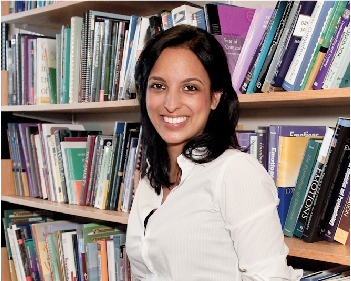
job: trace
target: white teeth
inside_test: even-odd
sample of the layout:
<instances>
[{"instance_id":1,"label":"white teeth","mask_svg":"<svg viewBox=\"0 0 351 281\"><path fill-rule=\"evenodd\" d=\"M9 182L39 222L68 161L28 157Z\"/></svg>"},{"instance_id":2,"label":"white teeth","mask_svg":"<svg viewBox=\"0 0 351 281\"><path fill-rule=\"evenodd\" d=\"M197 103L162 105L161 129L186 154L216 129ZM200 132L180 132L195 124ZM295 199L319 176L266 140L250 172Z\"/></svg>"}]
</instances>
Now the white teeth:
<instances>
[{"instance_id":1,"label":"white teeth","mask_svg":"<svg viewBox=\"0 0 351 281\"><path fill-rule=\"evenodd\" d=\"M172 118L164 116L163 118L165 122L173 124L176 124L184 122L187 118L188 117L182 117Z\"/></svg>"}]
</instances>

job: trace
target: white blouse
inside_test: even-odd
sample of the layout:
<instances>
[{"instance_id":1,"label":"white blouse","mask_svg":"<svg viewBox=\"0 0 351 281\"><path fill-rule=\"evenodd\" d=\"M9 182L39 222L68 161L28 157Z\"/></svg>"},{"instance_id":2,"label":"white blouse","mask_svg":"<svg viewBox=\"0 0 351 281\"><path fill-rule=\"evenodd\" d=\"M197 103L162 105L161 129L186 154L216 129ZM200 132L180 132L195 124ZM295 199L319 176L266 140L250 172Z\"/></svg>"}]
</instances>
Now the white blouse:
<instances>
[{"instance_id":1,"label":"white blouse","mask_svg":"<svg viewBox=\"0 0 351 281\"><path fill-rule=\"evenodd\" d=\"M157 195L146 178L141 180L137 189L128 222L126 248L130 263L133 280L196 281L217 280L221 281L232 280L300 280L303 270L295 270L287 265L286 258L289 250L284 243L284 238L276 207L279 201L275 184L262 165L252 156L235 149L229 149L211 163L196 164L181 155L177 160L182 172L181 183L173 188L161 206L163 194ZM144 229L144 221L153 209L158 209L151 215Z\"/></svg>"}]
</instances>

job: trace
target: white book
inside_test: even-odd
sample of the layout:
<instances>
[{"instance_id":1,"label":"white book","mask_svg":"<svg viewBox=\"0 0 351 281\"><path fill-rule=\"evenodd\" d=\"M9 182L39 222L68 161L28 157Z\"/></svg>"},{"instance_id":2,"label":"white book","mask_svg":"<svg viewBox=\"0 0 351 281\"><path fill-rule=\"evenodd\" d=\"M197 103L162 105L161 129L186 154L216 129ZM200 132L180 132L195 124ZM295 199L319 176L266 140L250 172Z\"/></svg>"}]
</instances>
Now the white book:
<instances>
[{"instance_id":1,"label":"white book","mask_svg":"<svg viewBox=\"0 0 351 281\"><path fill-rule=\"evenodd\" d=\"M182 5L179 7L175 8L171 11L172 15L173 22L174 26L182 24L187 24L195 26L197 26L196 21L194 22L192 18L192 14L195 13L201 9L187 5L185 4L186 5Z\"/></svg>"},{"instance_id":2,"label":"white book","mask_svg":"<svg viewBox=\"0 0 351 281\"><path fill-rule=\"evenodd\" d=\"M21 264L20 255L17 242L15 231L13 228L14 227L10 227L8 228L7 229L9 242L13 260L17 277L17 280L25 280L25 274L23 266Z\"/></svg>"},{"instance_id":3,"label":"white book","mask_svg":"<svg viewBox=\"0 0 351 281\"><path fill-rule=\"evenodd\" d=\"M39 133L34 136L36 148L36 150L38 162L39 175L41 184L42 193L43 199L47 199L48 198L47 193L45 181L44 172L43 155L42 150L43 148L41 142Z\"/></svg>"},{"instance_id":4,"label":"white book","mask_svg":"<svg viewBox=\"0 0 351 281\"><path fill-rule=\"evenodd\" d=\"M75 281L77 278L77 266L75 260L74 249L73 238L72 236L77 234L77 232L75 231L72 231L68 232L62 232L61 235L63 254L65 262L66 275L67 281Z\"/></svg>"},{"instance_id":5,"label":"white book","mask_svg":"<svg viewBox=\"0 0 351 281\"><path fill-rule=\"evenodd\" d=\"M60 171L58 160L58 159L55 136L53 133L50 137L51 147L51 152L50 157L52 166L52 170L53 180L55 188L54 191L56 194L56 202L60 203L64 202L64 198L62 188L61 176Z\"/></svg>"},{"instance_id":6,"label":"white book","mask_svg":"<svg viewBox=\"0 0 351 281\"><path fill-rule=\"evenodd\" d=\"M69 204L72 204L77 205L78 201L75 195L74 188L72 184L72 181L69 180L66 153L66 149L69 148L86 148L86 146L87 142L82 141L76 142L63 141L60 143L61 147L62 159L64 171L66 181L68 200L69 198Z\"/></svg>"},{"instance_id":7,"label":"white book","mask_svg":"<svg viewBox=\"0 0 351 281\"><path fill-rule=\"evenodd\" d=\"M112 240L107 240L106 244L107 250L107 257L108 269L108 273L109 281L117 281L116 278L116 268L115 264L114 245L114 241Z\"/></svg>"},{"instance_id":8,"label":"white book","mask_svg":"<svg viewBox=\"0 0 351 281\"><path fill-rule=\"evenodd\" d=\"M310 44L311 37L314 32L318 19L324 5L324 1L317 1L316 5L314 9L309 22L302 38L297 49L294 57L291 63L287 73L285 77L285 82L291 85L294 85L301 65L304 60L310 58L305 58L305 54Z\"/></svg>"},{"instance_id":9,"label":"white book","mask_svg":"<svg viewBox=\"0 0 351 281\"><path fill-rule=\"evenodd\" d=\"M251 135L250 138L250 151L249 149L250 154L254 156L257 160L258 156L257 150L258 152L257 145L258 145L257 140L257 135Z\"/></svg>"},{"instance_id":10,"label":"white book","mask_svg":"<svg viewBox=\"0 0 351 281\"><path fill-rule=\"evenodd\" d=\"M119 80L119 87L120 89L118 91L118 100L122 100L123 88L125 77L126 67L127 54L126 56L129 47L128 44L124 44L123 55L121 68ZM125 35L125 42L129 42L129 30L126 30Z\"/></svg>"},{"instance_id":11,"label":"white book","mask_svg":"<svg viewBox=\"0 0 351 281\"><path fill-rule=\"evenodd\" d=\"M52 50L52 45L56 54L56 39L42 38L38 37L37 40L37 82L36 80L37 88L36 96L37 96L36 104L51 104L49 88L47 76L47 66L46 61L45 48Z\"/></svg>"},{"instance_id":12,"label":"white book","mask_svg":"<svg viewBox=\"0 0 351 281\"><path fill-rule=\"evenodd\" d=\"M97 208L102 209L104 204L104 197L106 186L105 186L107 178L108 171L108 167L110 162L112 151L111 147L109 146L104 146L101 163L100 174L99 172L99 177L96 188L96 194L94 207Z\"/></svg>"},{"instance_id":13,"label":"white book","mask_svg":"<svg viewBox=\"0 0 351 281\"><path fill-rule=\"evenodd\" d=\"M124 177L123 188L123 197L121 206L121 210L125 212L129 212L130 203L129 205L131 193L133 189L133 176L135 164L135 161L136 147L132 147L129 152L126 170L126 173Z\"/></svg>"},{"instance_id":14,"label":"white book","mask_svg":"<svg viewBox=\"0 0 351 281\"><path fill-rule=\"evenodd\" d=\"M69 103L78 103L79 88L79 84L81 56L81 36L83 24L83 20L82 17L75 16L71 18L71 30L70 53L70 66L69 89Z\"/></svg>"},{"instance_id":15,"label":"white book","mask_svg":"<svg viewBox=\"0 0 351 281\"><path fill-rule=\"evenodd\" d=\"M345 73L347 68L350 61L350 26L347 26L345 29L338 47L328 71L322 86L323 89L327 89L338 88Z\"/></svg>"}]
</instances>

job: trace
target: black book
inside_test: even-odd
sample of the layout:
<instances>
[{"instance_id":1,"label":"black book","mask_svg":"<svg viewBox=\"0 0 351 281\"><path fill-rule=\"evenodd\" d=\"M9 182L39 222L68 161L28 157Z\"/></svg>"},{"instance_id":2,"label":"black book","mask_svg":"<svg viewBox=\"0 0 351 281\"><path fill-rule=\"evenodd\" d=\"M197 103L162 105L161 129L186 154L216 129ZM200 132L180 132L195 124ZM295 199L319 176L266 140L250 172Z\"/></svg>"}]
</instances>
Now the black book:
<instances>
[{"instance_id":1,"label":"black book","mask_svg":"<svg viewBox=\"0 0 351 281\"><path fill-rule=\"evenodd\" d=\"M8 39L8 29L9 25L6 23L1 23L1 70L7 70L6 63L6 56L7 58L6 51L6 42Z\"/></svg>"},{"instance_id":2,"label":"black book","mask_svg":"<svg viewBox=\"0 0 351 281\"><path fill-rule=\"evenodd\" d=\"M350 142L350 124L348 119L348 126L345 126L339 123L336 128L332 144L329 149L328 153L317 188L316 195L313 205L301 238L306 242L315 242L321 240L320 231L324 223L325 216L330 199L331 199L335 189L335 184L342 168L346 163L348 157Z\"/></svg>"}]
</instances>

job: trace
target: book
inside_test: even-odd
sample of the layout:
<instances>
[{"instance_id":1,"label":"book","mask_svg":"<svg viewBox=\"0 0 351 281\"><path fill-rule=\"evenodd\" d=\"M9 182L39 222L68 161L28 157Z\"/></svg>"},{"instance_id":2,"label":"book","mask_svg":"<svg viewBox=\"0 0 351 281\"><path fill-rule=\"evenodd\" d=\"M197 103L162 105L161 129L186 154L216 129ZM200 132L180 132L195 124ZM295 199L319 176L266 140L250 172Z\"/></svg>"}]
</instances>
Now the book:
<instances>
[{"instance_id":1,"label":"book","mask_svg":"<svg viewBox=\"0 0 351 281\"><path fill-rule=\"evenodd\" d=\"M268 169L268 142L269 130L269 126L258 126L257 131L257 144L258 156L257 158L259 162L260 163L264 166L267 171Z\"/></svg>"},{"instance_id":2,"label":"book","mask_svg":"<svg viewBox=\"0 0 351 281\"><path fill-rule=\"evenodd\" d=\"M203 29L203 30L207 30L206 26L206 22L204 10L202 9L200 9L200 10L192 14L192 21L195 22L197 27ZM173 27L173 25L169 23L168 18L167 16L167 28L165 30L171 27Z\"/></svg>"},{"instance_id":3,"label":"book","mask_svg":"<svg viewBox=\"0 0 351 281\"><path fill-rule=\"evenodd\" d=\"M268 171L269 175L273 178L274 182L276 182L277 174L277 166L278 152L279 136L301 136L310 137L321 136L325 135L326 127L324 126L300 126L278 125L271 125L269 129L269 141L268 156L269 154L268 161Z\"/></svg>"},{"instance_id":4,"label":"book","mask_svg":"<svg viewBox=\"0 0 351 281\"><path fill-rule=\"evenodd\" d=\"M322 88L327 89L337 88L340 86L341 80L345 73L350 62L350 42L349 38L350 34L350 26L347 26L345 29L341 39L334 56L328 70L324 80Z\"/></svg>"},{"instance_id":5,"label":"book","mask_svg":"<svg viewBox=\"0 0 351 281\"><path fill-rule=\"evenodd\" d=\"M321 174L325 159L327 155L329 146L331 142L332 138L334 134L334 129L327 126L326 132L319 150L317 159L310 177L308 183L306 191L304 196L302 205L299 212L293 233L294 236L301 237L313 203L316 193L318 182Z\"/></svg>"},{"instance_id":6,"label":"book","mask_svg":"<svg viewBox=\"0 0 351 281\"><path fill-rule=\"evenodd\" d=\"M334 34L332 38L330 40L330 44L322 62L321 61L320 67L316 75L312 88L315 90L322 89L323 83L335 54L342 37L343 33L345 29L349 24L350 20L350 3L348 2L344 11L340 18Z\"/></svg>"},{"instance_id":7,"label":"book","mask_svg":"<svg viewBox=\"0 0 351 281\"><path fill-rule=\"evenodd\" d=\"M293 59L290 65L282 86L286 91L294 91L299 90L304 77L306 71L308 67L308 60L312 57L314 50L314 46L316 46L319 36L328 17L329 11L334 7L334 1L317 1L314 9L312 13L305 32L303 36L297 49Z\"/></svg>"},{"instance_id":8,"label":"book","mask_svg":"<svg viewBox=\"0 0 351 281\"><path fill-rule=\"evenodd\" d=\"M70 231L66 232L64 232L60 235L62 236L62 241L63 253L65 261L66 275L67 281L72 281L76 280L77 276L77 268L74 250L74 243L73 239L76 239L76 231Z\"/></svg>"},{"instance_id":9,"label":"book","mask_svg":"<svg viewBox=\"0 0 351 281\"><path fill-rule=\"evenodd\" d=\"M309 138L307 137L292 137L280 136L279 139L278 153L277 172L277 178L276 183L278 191L278 197L280 200L278 207L278 213L282 227L283 229L284 227L291 199L293 195L299 172Z\"/></svg>"},{"instance_id":10,"label":"book","mask_svg":"<svg viewBox=\"0 0 351 281\"><path fill-rule=\"evenodd\" d=\"M193 25L192 14L195 13L201 9L194 7L185 4L175 8L171 11L173 22L173 26L176 26L182 24L186 24Z\"/></svg>"},{"instance_id":11,"label":"book","mask_svg":"<svg viewBox=\"0 0 351 281\"><path fill-rule=\"evenodd\" d=\"M342 88L350 87L350 63L348 63L348 65L344 75L341 80L339 87Z\"/></svg>"},{"instance_id":12,"label":"book","mask_svg":"<svg viewBox=\"0 0 351 281\"><path fill-rule=\"evenodd\" d=\"M347 161L348 165L344 165L338 177L336 184L336 191L330 201L329 206L326 212L325 223L321 230L322 238L330 242L333 242L338 225L348 197L350 192L350 160L349 155Z\"/></svg>"},{"instance_id":13,"label":"book","mask_svg":"<svg viewBox=\"0 0 351 281\"><path fill-rule=\"evenodd\" d=\"M323 227L330 200L333 196L336 190L335 183L342 167L347 164L349 160L347 156L350 152L350 119L342 118L338 118L337 124L331 145L328 150L328 153L323 167L321 176L318 183L316 194L311 210L302 235L302 239L306 242L314 242L320 240L324 231Z\"/></svg>"},{"instance_id":14,"label":"book","mask_svg":"<svg viewBox=\"0 0 351 281\"><path fill-rule=\"evenodd\" d=\"M70 71L70 58L71 48L70 50L71 44L71 28L62 26L63 31L61 35L63 39L61 49L62 47L62 79L60 97L60 104L64 104L69 102L69 93Z\"/></svg>"},{"instance_id":15,"label":"book","mask_svg":"<svg viewBox=\"0 0 351 281\"><path fill-rule=\"evenodd\" d=\"M107 253L107 249L106 240L105 239L97 241L98 253L98 261L99 275L99 279L103 281L109 281L108 275Z\"/></svg>"},{"instance_id":16,"label":"book","mask_svg":"<svg viewBox=\"0 0 351 281\"><path fill-rule=\"evenodd\" d=\"M299 171L295 186L294 191L291 198L288 211L286 217L283 231L284 235L289 237L293 237L293 233L300 209L303 202L304 196L306 192L308 183L314 166L316 162L318 154L322 141L322 140L311 138L308 141L302 162Z\"/></svg>"},{"instance_id":17,"label":"book","mask_svg":"<svg viewBox=\"0 0 351 281\"><path fill-rule=\"evenodd\" d=\"M125 245L126 239L126 234L118 234L116 235L111 236L113 237L114 247L115 267L116 269L115 276L116 274L116 280L120 280L121 272L120 258L121 252L120 254L121 246L124 245Z\"/></svg>"},{"instance_id":18,"label":"book","mask_svg":"<svg viewBox=\"0 0 351 281\"><path fill-rule=\"evenodd\" d=\"M86 151L86 147L84 148L65 148L65 151L68 171L67 176L67 191L70 204L76 204L79 202L79 198L76 197L80 195L81 187L81 183L83 175L83 170L84 162Z\"/></svg>"},{"instance_id":19,"label":"book","mask_svg":"<svg viewBox=\"0 0 351 281\"><path fill-rule=\"evenodd\" d=\"M268 25L268 29L267 34L265 39L254 63L250 70L246 76L243 85L242 90L248 94L250 93L254 93L253 89L256 83L258 75L262 67L264 62L270 46L275 34L280 21L284 12L287 2L285 1L278 1L270 21Z\"/></svg>"},{"instance_id":20,"label":"book","mask_svg":"<svg viewBox=\"0 0 351 281\"><path fill-rule=\"evenodd\" d=\"M95 143L96 136L92 135L89 135L87 139L86 150L86 156L84 162L83 171L83 175L81 187L81 193L79 197L79 205L86 205L87 195L88 191L88 187L91 170L92 164L93 155L94 151Z\"/></svg>"},{"instance_id":21,"label":"book","mask_svg":"<svg viewBox=\"0 0 351 281\"><path fill-rule=\"evenodd\" d=\"M315 61L313 58L313 66L311 62L310 66L312 66L310 72L307 72L306 75L307 81L304 89L309 90L313 89L312 87L318 72L330 46L331 40L335 33L336 29L338 25L338 22L344 11L348 1L335 1L335 8L334 13L331 14L329 23L326 29L325 38L322 37L325 34L322 34L321 38L322 39L318 41L321 42L320 48L317 47L315 52L316 56L315 57Z\"/></svg>"},{"instance_id":22,"label":"book","mask_svg":"<svg viewBox=\"0 0 351 281\"><path fill-rule=\"evenodd\" d=\"M350 211L350 193L348 197L348 198L341 216L336 232L334 238L334 240L340 243L345 245L349 240L350 222L350 215L349 217Z\"/></svg>"},{"instance_id":23,"label":"book","mask_svg":"<svg viewBox=\"0 0 351 281\"><path fill-rule=\"evenodd\" d=\"M96 21L95 23L94 36L93 55L92 59L91 82L90 95L90 99L92 102L99 101L100 89L102 65L102 53L104 37L105 22L103 21Z\"/></svg>"},{"instance_id":24,"label":"book","mask_svg":"<svg viewBox=\"0 0 351 281\"><path fill-rule=\"evenodd\" d=\"M256 93L262 92L262 89L264 82L266 76L275 54L280 40L284 33L285 28L289 20L290 24L293 19L295 12L291 13L292 7L295 11L297 7L297 6L293 4L297 2L289 2L291 1L287 2L287 3L282 16L277 27L275 34L271 43L265 59L257 78L256 84L254 86L253 91Z\"/></svg>"},{"instance_id":25,"label":"book","mask_svg":"<svg viewBox=\"0 0 351 281\"><path fill-rule=\"evenodd\" d=\"M213 32L214 36L217 40L222 46L226 54L228 62L229 71L233 76L234 70L236 65L247 35L248 31L253 19L255 11L254 9L237 7L230 5L216 5L217 7L218 14L220 26L220 32ZM209 21L209 24L211 24L211 20L207 16L205 21ZM205 10L205 16L206 14L206 8Z\"/></svg>"},{"instance_id":26,"label":"book","mask_svg":"<svg viewBox=\"0 0 351 281\"><path fill-rule=\"evenodd\" d=\"M81 57L81 36L83 25L83 17L73 16L71 19L71 30L70 53L69 77L69 98L68 103L78 103L79 89L79 81Z\"/></svg>"},{"instance_id":27,"label":"book","mask_svg":"<svg viewBox=\"0 0 351 281\"><path fill-rule=\"evenodd\" d=\"M99 276L98 257L98 247L97 242L87 243L87 264L89 280L92 281L97 281L99 280Z\"/></svg>"},{"instance_id":28,"label":"book","mask_svg":"<svg viewBox=\"0 0 351 281\"><path fill-rule=\"evenodd\" d=\"M114 250L115 250L114 246L114 242L113 239L110 239L106 240L107 259L108 276L108 280L111 281L116 281L116 274L115 257Z\"/></svg>"},{"instance_id":29,"label":"book","mask_svg":"<svg viewBox=\"0 0 351 281\"><path fill-rule=\"evenodd\" d=\"M241 87L249 67L249 63L253 60L253 57L267 28L267 26L272 15L274 10L260 5L257 5L253 19L248 31L241 51L232 76L232 83L237 94L241 94Z\"/></svg>"},{"instance_id":30,"label":"book","mask_svg":"<svg viewBox=\"0 0 351 281\"><path fill-rule=\"evenodd\" d=\"M50 103L52 104L56 104L57 102L56 73L56 42L55 38L50 40L44 40L43 44L44 48L46 66L47 80L48 88L50 99Z\"/></svg>"}]
</instances>

